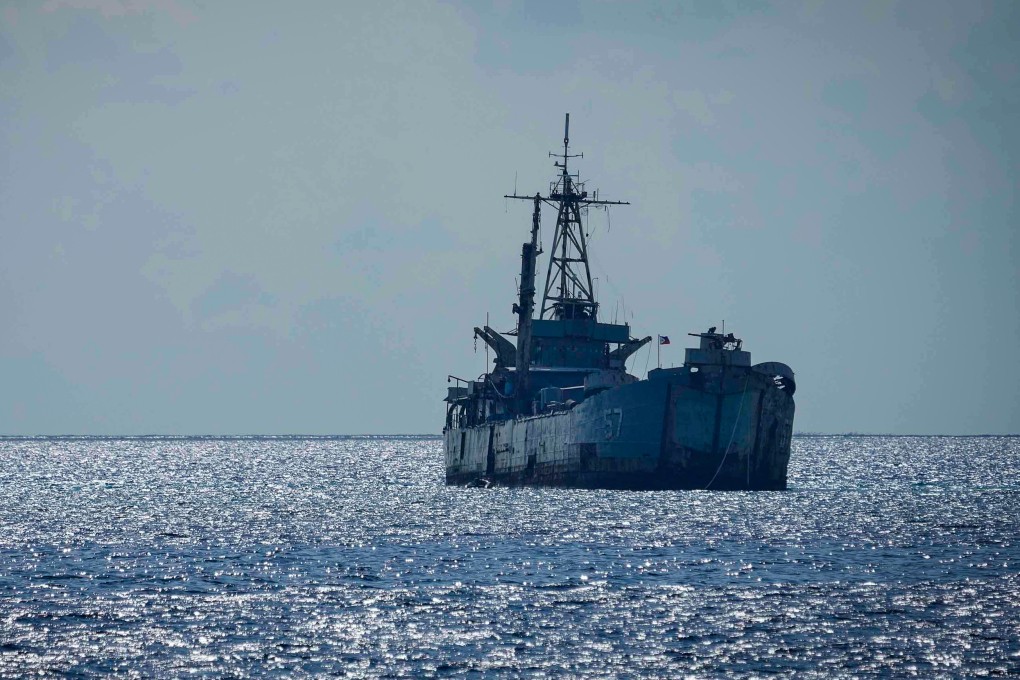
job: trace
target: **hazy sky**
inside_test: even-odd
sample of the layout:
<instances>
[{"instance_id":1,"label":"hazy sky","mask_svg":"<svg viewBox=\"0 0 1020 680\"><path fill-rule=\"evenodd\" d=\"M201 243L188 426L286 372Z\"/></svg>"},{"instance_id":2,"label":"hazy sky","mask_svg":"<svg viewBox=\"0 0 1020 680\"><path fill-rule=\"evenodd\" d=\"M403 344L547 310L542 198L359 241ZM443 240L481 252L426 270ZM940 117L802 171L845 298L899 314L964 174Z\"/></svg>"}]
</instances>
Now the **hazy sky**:
<instances>
[{"instance_id":1,"label":"hazy sky","mask_svg":"<svg viewBox=\"0 0 1020 680\"><path fill-rule=\"evenodd\" d=\"M605 318L628 319L636 336L669 334L662 363L682 363L685 333L721 323L744 339L754 361L784 361L798 373L797 431L966 434L1020 432L1020 222L1016 206L1020 148L1020 6L1018 2L585 2L186 2L182 0L53 0L0 5L0 434L415 433L441 430L447 373L470 377L485 369L483 345L474 350L471 329L489 314L496 329L510 329L520 248L530 229L529 205L507 205L503 193L546 191L567 110L582 177L605 198L628 200L634 205L591 214L593 268ZM654 347L629 362L639 376L655 363ZM544 234L548 241L555 215L545 213Z\"/></svg>"}]
</instances>

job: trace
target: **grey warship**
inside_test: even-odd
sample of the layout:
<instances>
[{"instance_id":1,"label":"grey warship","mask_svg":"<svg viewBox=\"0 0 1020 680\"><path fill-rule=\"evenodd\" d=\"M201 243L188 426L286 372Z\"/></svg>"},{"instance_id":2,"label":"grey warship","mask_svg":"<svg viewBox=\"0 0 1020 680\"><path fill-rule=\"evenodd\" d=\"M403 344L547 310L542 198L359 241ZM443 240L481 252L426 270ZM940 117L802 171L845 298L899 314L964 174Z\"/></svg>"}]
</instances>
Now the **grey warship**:
<instances>
[{"instance_id":1,"label":"grey warship","mask_svg":"<svg viewBox=\"0 0 1020 680\"><path fill-rule=\"evenodd\" d=\"M579 176L568 169L570 154L568 113L566 117L562 153L550 153L558 172L546 195L504 197L533 202L530 239L522 245L518 300L511 306L517 319L516 329L503 335L487 325L473 330L496 353L492 369L472 381L449 376L443 434L447 485L551 486L643 490L670 489L785 490L793 424L795 381L791 367L777 361L753 365L739 338L712 329L688 335L698 338L697 347L686 348L684 365L676 368L655 368L640 380L626 371L626 360L653 339L632 337L629 324L601 322L588 261L588 246L581 218L590 207L628 204L589 196ZM536 267L541 248L539 233L543 204L555 208L557 215L539 313L535 317Z\"/></svg>"}]
</instances>

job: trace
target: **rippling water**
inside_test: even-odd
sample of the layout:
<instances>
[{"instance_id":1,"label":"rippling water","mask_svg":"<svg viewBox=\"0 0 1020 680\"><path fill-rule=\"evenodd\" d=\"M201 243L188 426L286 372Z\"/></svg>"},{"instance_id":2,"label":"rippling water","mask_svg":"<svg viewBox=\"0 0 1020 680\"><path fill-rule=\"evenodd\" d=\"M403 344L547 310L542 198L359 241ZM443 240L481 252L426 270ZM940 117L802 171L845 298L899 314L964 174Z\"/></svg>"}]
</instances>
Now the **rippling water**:
<instances>
[{"instance_id":1,"label":"rippling water","mask_svg":"<svg viewBox=\"0 0 1020 680\"><path fill-rule=\"evenodd\" d=\"M797 437L787 492L635 492L447 488L442 483L441 442L433 439L0 439L0 674L142 675L395 675L566 674L579 676L832 675L880 672L921 677L1020 674L1020 437Z\"/></svg>"}]
</instances>

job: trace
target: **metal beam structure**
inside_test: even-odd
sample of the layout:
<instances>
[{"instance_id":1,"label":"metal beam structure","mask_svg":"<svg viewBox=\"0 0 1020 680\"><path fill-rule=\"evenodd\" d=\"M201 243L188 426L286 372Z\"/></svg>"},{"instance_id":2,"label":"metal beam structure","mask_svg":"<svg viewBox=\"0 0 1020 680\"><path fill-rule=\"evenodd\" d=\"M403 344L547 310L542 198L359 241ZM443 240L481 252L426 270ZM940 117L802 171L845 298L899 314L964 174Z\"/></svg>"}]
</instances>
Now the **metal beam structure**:
<instances>
[{"instance_id":1,"label":"metal beam structure","mask_svg":"<svg viewBox=\"0 0 1020 680\"><path fill-rule=\"evenodd\" d=\"M552 183L548 196L505 195L505 198L541 201L557 208L557 218L539 317L543 319L597 318L598 303L595 299L588 257L586 239L581 219L581 211L592 205L629 205L630 202L590 199L578 175L571 175L568 170L568 159L584 156L569 153L569 112L565 118L563 153L559 154L550 152L549 156L559 159L553 164L561 170L559 178Z\"/></svg>"}]
</instances>

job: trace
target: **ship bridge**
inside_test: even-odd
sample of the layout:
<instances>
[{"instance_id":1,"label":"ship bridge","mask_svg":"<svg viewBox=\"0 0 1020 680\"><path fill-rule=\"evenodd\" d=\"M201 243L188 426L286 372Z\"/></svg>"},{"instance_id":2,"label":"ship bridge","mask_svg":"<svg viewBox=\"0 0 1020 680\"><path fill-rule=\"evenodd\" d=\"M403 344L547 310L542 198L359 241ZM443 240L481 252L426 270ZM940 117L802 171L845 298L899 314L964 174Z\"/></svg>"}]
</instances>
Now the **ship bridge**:
<instances>
[{"instance_id":1,"label":"ship bridge","mask_svg":"<svg viewBox=\"0 0 1020 680\"><path fill-rule=\"evenodd\" d=\"M532 330L531 366L561 367L610 368L608 342L621 344L630 342L630 325L601 323L589 318L534 320Z\"/></svg>"}]
</instances>

